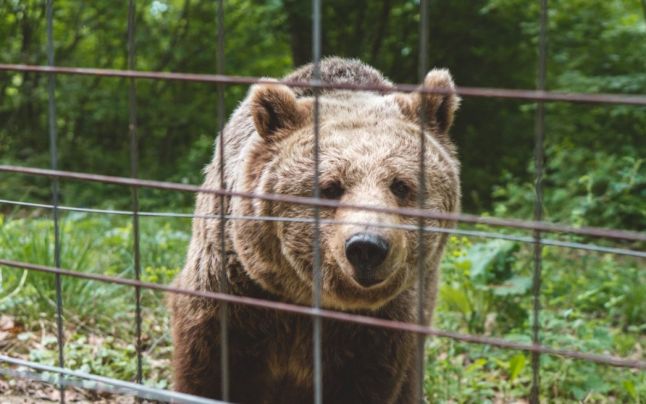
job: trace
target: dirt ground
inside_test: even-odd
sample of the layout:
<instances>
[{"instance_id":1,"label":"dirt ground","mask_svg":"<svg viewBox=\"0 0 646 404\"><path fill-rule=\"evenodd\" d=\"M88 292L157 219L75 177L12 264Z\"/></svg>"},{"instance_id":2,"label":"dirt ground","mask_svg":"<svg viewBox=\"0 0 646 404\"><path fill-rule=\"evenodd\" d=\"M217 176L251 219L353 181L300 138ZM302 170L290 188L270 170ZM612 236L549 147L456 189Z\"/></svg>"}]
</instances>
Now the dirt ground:
<instances>
[{"instance_id":1,"label":"dirt ground","mask_svg":"<svg viewBox=\"0 0 646 404\"><path fill-rule=\"evenodd\" d=\"M49 384L41 382L29 380L17 379L0 376L0 404L34 404L55 403L59 402L59 392L57 388ZM117 396L105 393L99 393L71 388L65 389L65 401L71 403L93 403L106 404L110 403L127 404L133 404L137 401L132 397L126 396Z\"/></svg>"},{"instance_id":2,"label":"dirt ground","mask_svg":"<svg viewBox=\"0 0 646 404\"><path fill-rule=\"evenodd\" d=\"M0 404L58 403L60 393L57 387L49 383L23 378L17 378L0 374ZM29 359L28 353L33 344L32 340L39 338L21 339L20 335L25 331L25 327L11 316L0 315L0 352L15 358L24 359ZM135 398L130 396L118 396L113 394L97 392L92 390L67 387L65 391L65 401L71 403L107 403L130 404L136 402ZM0 367L7 365L0 363Z\"/></svg>"},{"instance_id":3,"label":"dirt ground","mask_svg":"<svg viewBox=\"0 0 646 404\"><path fill-rule=\"evenodd\" d=\"M35 381L18 379L9 379L0 375L0 404L31 404L52 403L59 402L59 392L56 387L45 383ZM135 403L134 397L119 397L107 394L100 394L69 388L65 392L65 396L66 402L75 403L99 403L103 404L114 403L126 404Z\"/></svg>"}]
</instances>

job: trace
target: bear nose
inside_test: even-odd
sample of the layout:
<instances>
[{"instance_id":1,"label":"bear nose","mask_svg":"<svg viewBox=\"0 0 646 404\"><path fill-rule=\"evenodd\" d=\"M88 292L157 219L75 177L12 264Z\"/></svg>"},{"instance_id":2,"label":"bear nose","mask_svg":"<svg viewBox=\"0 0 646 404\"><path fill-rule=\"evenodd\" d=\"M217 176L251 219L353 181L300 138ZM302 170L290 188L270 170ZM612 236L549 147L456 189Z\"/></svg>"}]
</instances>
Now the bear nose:
<instances>
[{"instance_id":1,"label":"bear nose","mask_svg":"<svg viewBox=\"0 0 646 404\"><path fill-rule=\"evenodd\" d=\"M369 286L382 280L378 278L375 269L384 262L389 250L389 243L384 238L374 234L368 233L357 233L348 238L345 243L345 251L347 259L352 265L356 272L356 277L359 282L365 286Z\"/></svg>"}]
</instances>

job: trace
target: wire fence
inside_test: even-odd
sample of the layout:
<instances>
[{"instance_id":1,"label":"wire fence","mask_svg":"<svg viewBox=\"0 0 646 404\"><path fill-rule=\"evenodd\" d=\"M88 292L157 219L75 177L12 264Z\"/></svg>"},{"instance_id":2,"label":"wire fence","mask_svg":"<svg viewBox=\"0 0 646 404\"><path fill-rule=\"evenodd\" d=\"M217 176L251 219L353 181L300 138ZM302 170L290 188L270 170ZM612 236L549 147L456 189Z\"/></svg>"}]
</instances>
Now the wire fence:
<instances>
[{"instance_id":1,"label":"wire fence","mask_svg":"<svg viewBox=\"0 0 646 404\"><path fill-rule=\"evenodd\" d=\"M313 197L235 192L225 188L224 86L228 85L273 84L277 82L255 77L224 75L224 46L225 36L223 0L216 0L217 10L215 17L217 44L216 75L137 71L135 40L135 0L128 0L128 70L114 70L55 66L53 40L53 0L46 3L48 66L0 64L0 71L41 73L48 75L49 129L51 169L2 165L0 172L7 174L22 174L51 178L52 204L42 204L0 199L2 204L51 210L54 224L54 266L46 266L0 258L0 265L55 275L58 366L47 366L0 354L0 374L55 384L60 390L60 401L65 402L65 388L69 386L162 401L205 403L215 401L142 385L141 290L146 289L211 299L219 302L221 378L222 399L226 402L230 399L228 305L243 305L311 317L313 326L313 402L320 404L323 398L321 319L327 319L417 334L416 401L423 402L426 337L447 338L458 341L531 353L532 384L528 396L531 403L539 403L540 355L553 355L618 367L645 370L646 361L549 347L541 344L540 301L543 246L550 246L645 258L646 252L636 248L646 241L646 234L626 230L562 225L543 221L542 185L545 131L544 102L602 103L646 106L646 95L567 93L545 91L548 0L540 0L540 29L538 47L537 85L535 90L521 90L461 87L454 89L424 89L414 85L366 86L324 83L320 80L321 40L321 0L312 0L313 78L307 82L280 82L287 86L312 88L314 92L314 141L315 160ZM456 93L461 96L512 99L537 102L534 157L536 162L534 215L532 221L439 212L424 209L422 200L416 208L393 208L350 204L321 198L319 186L319 104L322 91L330 89L388 92L413 92L443 94ZM517 241L533 246L533 316L531 345L497 338L441 330L425 325L423 295L418 298L417 322L409 323L323 309L321 305L321 266L320 233L322 224L350 224L391 227L417 232L419 245L418 280L422 286L426 276L424 234L439 233ZM313 300L310 307L230 294L226 283L217 291L199 291L141 281L140 217L199 218L217 220L222 235L227 221L309 222L314 228L313 261ZM184 184L138 179L137 105L136 82L143 79L197 82L217 85L217 112L219 127L218 148L220 169L219 188L215 189ZM116 77L128 79L130 157L130 178L58 170L55 88L57 74ZM136 376L134 383L75 371L66 367L64 352L63 298L61 284L65 276L132 287L135 291ZM83 212L95 214L126 215L132 217L134 279L87 273L61 268L60 212ZM140 211L139 191L144 188L194 193L208 193L219 197L222 207L226 198L244 198L297 204L313 208L314 216L297 218L228 215L222 208L217 215ZM60 205L60 180L86 181L130 187L131 193L131 210L92 209ZM418 225L381 225L321 219L320 208L339 208L372 211L400 215L418 219ZM429 21L427 0L420 2L420 50L419 73L422 80L427 70ZM590 242L574 242L545 236L562 234L633 242L630 248L609 247ZM529 232L525 235L447 227L438 224L455 222ZM419 185L425 185L424 127L420 126ZM226 256L224 238L220 236L219 255ZM227 260L221 259L222 271ZM427 117L421 116L420 125Z\"/></svg>"}]
</instances>

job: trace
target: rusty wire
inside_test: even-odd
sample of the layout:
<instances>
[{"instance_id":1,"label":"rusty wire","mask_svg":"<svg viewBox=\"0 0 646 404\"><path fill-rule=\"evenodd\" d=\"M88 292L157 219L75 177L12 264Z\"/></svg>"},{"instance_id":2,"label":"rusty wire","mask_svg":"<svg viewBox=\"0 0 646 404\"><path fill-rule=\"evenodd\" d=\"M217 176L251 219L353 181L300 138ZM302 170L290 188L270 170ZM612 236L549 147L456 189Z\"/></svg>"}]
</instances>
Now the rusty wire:
<instances>
[{"instance_id":1,"label":"rusty wire","mask_svg":"<svg viewBox=\"0 0 646 404\"><path fill-rule=\"evenodd\" d=\"M283 81L279 83L288 86L302 88L339 89L359 91L396 92L415 92L433 94L445 94L456 93L461 96L470 97L512 99L530 101L541 101L583 103L595 103L646 106L646 96L642 95L602 93L576 93L554 92L534 90L469 87L456 87L456 89L425 89L413 84L379 85L370 86L345 83L302 82ZM73 67L29 65L23 64L0 64L0 71L46 73L123 78L146 79L196 82L228 85L277 84L275 80L257 77L228 75L165 72L155 71L142 71Z\"/></svg>"},{"instance_id":2,"label":"rusty wire","mask_svg":"<svg viewBox=\"0 0 646 404\"><path fill-rule=\"evenodd\" d=\"M538 352L549 355L559 356L618 367L646 370L646 361L607 355L602 355L510 341L499 338L467 334L442 330L417 324L383 319L368 316L292 304L249 297L197 290L190 290L167 285L146 282L130 279L98 274L81 272L41 265L4 259L0 259L0 266L5 266L22 269L73 277L119 285L136 286L147 289L205 298L235 304L245 305L262 309L269 309L299 315L318 317L326 319L359 324L393 330L453 339L462 342L487 345L505 349L519 350L527 352Z\"/></svg>"},{"instance_id":3,"label":"rusty wire","mask_svg":"<svg viewBox=\"0 0 646 404\"><path fill-rule=\"evenodd\" d=\"M66 171L7 165L0 165L0 172L11 172L11 173L89 181L102 183L195 193L205 193L244 198L253 198L262 200L331 208L341 208L370 211L451 222L455 222L513 228L525 230L539 230L543 232L572 234L577 235L640 242L646 242L646 233L625 230L591 227L576 227L547 222L541 222L464 214L446 213L414 208L392 208L369 205L361 205L344 203L333 200L278 194L261 194L206 188L195 185L149 180Z\"/></svg>"},{"instance_id":4,"label":"rusty wire","mask_svg":"<svg viewBox=\"0 0 646 404\"><path fill-rule=\"evenodd\" d=\"M622 255L640 258L646 258L646 251L605 246L597 244L542 238L541 242L543 245L587 251L606 254ZM457 235L474 238L498 239L530 244L536 243L533 236L524 236L512 234L455 228L444 228L433 226L424 226L423 231L427 233L443 233L453 235ZM378 228L390 228L407 231L414 231L419 229L418 225L402 224L368 223L369 222L321 219L321 224L328 225L341 225L370 226ZM207 215L190 213L147 211L139 211L139 217L190 219L198 218L212 220L221 220L221 215ZM314 223L314 219L306 217L299 217L251 216L224 215L224 219L238 221L245 220L252 221L285 222ZM58 205L58 211L94 214L121 215L132 215L132 211L127 210L99 209ZM0 199L0 204L13 205L23 207L53 209L53 205L37 203Z\"/></svg>"}]
</instances>

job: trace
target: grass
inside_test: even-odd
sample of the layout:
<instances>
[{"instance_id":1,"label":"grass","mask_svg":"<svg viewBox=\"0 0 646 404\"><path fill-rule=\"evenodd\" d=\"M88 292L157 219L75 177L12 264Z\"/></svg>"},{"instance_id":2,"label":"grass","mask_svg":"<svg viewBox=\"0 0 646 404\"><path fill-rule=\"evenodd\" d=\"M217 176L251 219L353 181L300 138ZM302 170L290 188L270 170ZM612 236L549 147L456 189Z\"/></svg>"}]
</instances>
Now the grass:
<instances>
[{"instance_id":1,"label":"grass","mask_svg":"<svg viewBox=\"0 0 646 404\"><path fill-rule=\"evenodd\" d=\"M543 342L547 345L590 352L640 358L646 342L646 302L643 290L646 280L642 263L635 259L545 247L541 322ZM442 267L443 275L435 323L440 329L502 337L513 341L529 342L531 333L531 295L532 247L506 241L452 237ZM71 368L132 381L136 372L134 340L134 291L130 288L66 277L62 281L67 342L65 351L66 365ZM425 389L431 402L462 403L522 402L527 396L531 381L530 358L526 353L434 338L427 342L428 360ZM54 276L0 266L0 313L12 317L20 326L8 348L9 353L45 363L56 364ZM62 266L73 270L133 278L131 224L129 217L77 214L63 214L61 222ZM645 373L544 355L541 361L541 395L546 402L646 402L646 377ZM141 218L142 280L167 284L181 267L190 234L190 219ZM53 263L53 230L50 218L13 216L0 218L0 254L3 258L49 265ZM162 293L144 290L142 296L145 383L168 388L171 346L167 311Z\"/></svg>"}]
</instances>

